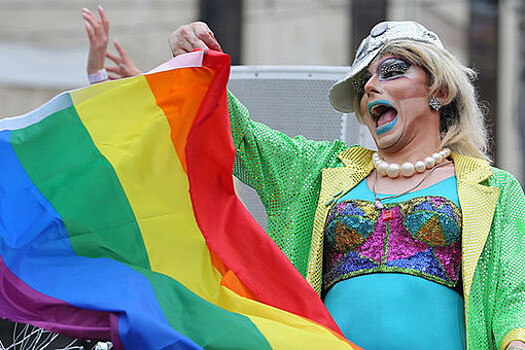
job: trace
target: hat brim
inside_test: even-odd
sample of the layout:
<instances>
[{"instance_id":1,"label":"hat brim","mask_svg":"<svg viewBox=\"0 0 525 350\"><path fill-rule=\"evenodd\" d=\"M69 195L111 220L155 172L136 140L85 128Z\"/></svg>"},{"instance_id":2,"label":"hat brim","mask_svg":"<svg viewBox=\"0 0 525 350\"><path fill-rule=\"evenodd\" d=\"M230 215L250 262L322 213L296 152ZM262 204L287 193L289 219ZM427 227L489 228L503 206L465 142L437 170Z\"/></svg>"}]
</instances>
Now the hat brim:
<instances>
[{"instance_id":1,"label":"hat brim","mask_svg":"<svg viewBox=\"0 0 525 350\"><path fill-rule=\"evenodd\" d=\"M376 57L380 53L382 46L379 46L372 50L359 62L351 67L350 71L341 79L334 84L330 89L328 94L329 100L334 109L344 113L351 113L355 111L353 102L355 92L352 80L353 78L369 66L369 65Z\"/></svg>"}]
</instances>

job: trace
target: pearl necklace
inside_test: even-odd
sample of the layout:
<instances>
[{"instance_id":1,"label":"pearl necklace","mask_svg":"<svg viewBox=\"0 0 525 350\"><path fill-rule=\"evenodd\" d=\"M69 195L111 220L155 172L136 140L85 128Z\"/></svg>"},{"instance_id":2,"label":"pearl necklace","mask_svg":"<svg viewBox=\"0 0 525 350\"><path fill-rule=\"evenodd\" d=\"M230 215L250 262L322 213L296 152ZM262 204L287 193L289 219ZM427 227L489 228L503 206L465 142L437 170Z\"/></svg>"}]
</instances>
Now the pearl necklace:
<instances>
[{"instance_id":1,"label":"pearl necklace","mask_svg":"<svg viewBox=\"0 0 525 350\"><path fill-rule=\"evenodd\" d=\"M419 187L431 174L434 170L440 167L447 165L447 163L442 163L436 165L429 170L420 181L410 188L398 194L386 196L382 198L379 198L376 191L376 185L378 180L377 175L377 170L375 173L375 179L372 188L375 200L374 203L376 208L380 210L384 207L381 201L388 199L396 198L413 191Z\"/></svg>"},{"instance_id":2,"label":"pearl necklace","mask_svg":"<svg viewBox=\"0 0 525 350\"><path fill-rule=\"evenodd\" d=\"M440 151L433 154L422 161L418 161L414 164L410 162L405 162L400 166L395 163L388 163L380 158L379 154L375 151L372 161L377 173L382 176L387 176L391 178L396 178L401 175L404 177L410 177L417 172L418 173L422 173L428 169L430 169L439 164L451 154L450 149L445 148Z\"/></svg>"}]
</instances>

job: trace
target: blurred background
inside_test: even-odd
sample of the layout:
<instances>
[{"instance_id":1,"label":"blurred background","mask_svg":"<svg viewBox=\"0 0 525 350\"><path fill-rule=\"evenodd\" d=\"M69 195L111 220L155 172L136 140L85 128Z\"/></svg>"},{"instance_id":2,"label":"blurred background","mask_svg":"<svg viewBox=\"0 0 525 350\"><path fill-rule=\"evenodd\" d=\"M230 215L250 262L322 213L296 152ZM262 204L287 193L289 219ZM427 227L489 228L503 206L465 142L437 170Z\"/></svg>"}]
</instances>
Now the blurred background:
<instances>
[{"instance_id":1,"label":"blurred background","mask_svg":"<svg viewBox=\"0 0 525 350\"><path fill-rule=\"evenodd\" d=\"M118 39L138 67L143 70L149 70L171 58L167 42L168 35L179 26L197 20L203 20L209 24L223 48L231 57L234 65L291 65L344 66L349 64L357 47L373 25L383 20L415 20L439 34L446 47L464 63L476 69L480 74L477 85L480 98L488 109L487 118L493 142L491 148L495 165L511 171L524 183L525 165L523 158L525 146L525 0L232 0L4 0L0 0L0 117L22 114L41 105L60 92L88 85L85 72L88 43L81 15L82 7L87 7L94 11L99 4L103 6L110 21L110 40Z\"/></svg>"}]
</instances>

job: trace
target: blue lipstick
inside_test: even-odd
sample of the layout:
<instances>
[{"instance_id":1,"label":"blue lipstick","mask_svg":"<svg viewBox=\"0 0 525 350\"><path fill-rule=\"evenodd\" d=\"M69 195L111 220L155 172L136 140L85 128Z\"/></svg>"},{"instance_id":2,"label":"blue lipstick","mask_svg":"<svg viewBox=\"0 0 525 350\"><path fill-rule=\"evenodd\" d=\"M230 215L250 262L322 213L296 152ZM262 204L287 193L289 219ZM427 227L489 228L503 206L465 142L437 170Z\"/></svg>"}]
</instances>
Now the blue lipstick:
<instances>
[{"instance_id":1,"label":"blue lipstick","mask_svg":"<svg viewBox=\"0 0 525 350\"><path fill-rule=\"evenodd\" d=\"M391 130L395 125L397 123L398 117L396 116L393 120L377 128L376 129L376 134L379 135L383 134Z\"/></svg>"},{"instance_id":2,"label":"blue lipstick","mask_svg":"<svg viewBox=\"0 0 525 350\"><path fill-rule=\"evenodd\" d=\"M383 134L389 131L394 127L398 120L398 119L397 115L394 119L376 128L376 134L379 135ZM381 105L394 109L394 108L391 104L391 103L386 100L380 99L382 100L377 100L369 103L367 106L368 113L371 117L372 116L372 112L371 111L374 106Z\"/></svg>"}]
</instances>

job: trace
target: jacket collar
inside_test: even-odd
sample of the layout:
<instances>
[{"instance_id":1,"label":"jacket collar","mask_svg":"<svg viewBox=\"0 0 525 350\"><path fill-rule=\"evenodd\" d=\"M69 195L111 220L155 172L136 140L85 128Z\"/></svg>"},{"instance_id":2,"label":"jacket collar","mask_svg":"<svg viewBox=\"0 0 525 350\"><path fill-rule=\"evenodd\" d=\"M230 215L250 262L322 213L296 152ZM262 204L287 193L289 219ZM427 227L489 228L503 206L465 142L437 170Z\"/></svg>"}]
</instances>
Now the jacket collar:
<instances>
[{"instance_id":1,"label":"jacket collar","mask_svg":"<svg viewBox=\"0 0 525 350\"><path fill-rule=\"evenodd\" d=\"M492 171L490 166L488 162L484 160L460 154L453 152L451 156L455 164L455 170L458 181L466 181L472 183L480 183L485 180L492 176Z\"/></svg>"},{"instance_id":2,"label":"jacket collar","mask_svg":"<svg viewBox=\"0 0 525 350\"><path fill-rule=\"evenodd\" d=\"M338 155L339 159L344 163L346 167L354 168L358 171L366 171L367 176L373 169L373 165L371 161L372 160L372 156L375 151L359 146L355 146L349 148Z\"/></svg>"}]
</instances>

